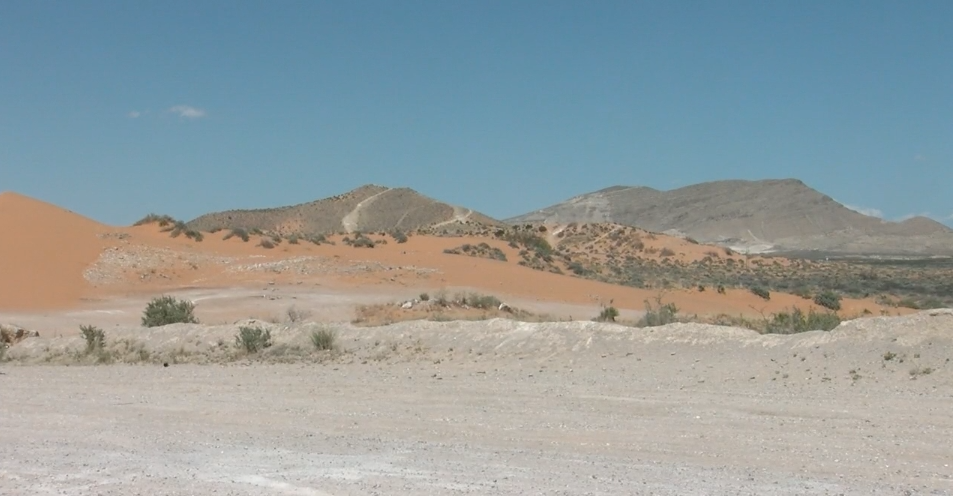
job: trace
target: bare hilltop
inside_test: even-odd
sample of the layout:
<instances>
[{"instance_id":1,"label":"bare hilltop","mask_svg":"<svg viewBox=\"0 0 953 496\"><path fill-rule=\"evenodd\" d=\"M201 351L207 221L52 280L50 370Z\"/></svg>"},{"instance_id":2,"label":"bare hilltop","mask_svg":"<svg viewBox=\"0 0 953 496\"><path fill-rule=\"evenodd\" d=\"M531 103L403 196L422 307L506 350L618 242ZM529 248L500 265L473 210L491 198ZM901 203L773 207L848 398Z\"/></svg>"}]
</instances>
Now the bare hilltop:
<instances>
[{"instance_id":1,"label":"bare hilltop","mask_svg":"<svg viewBox=\"0 0 953 496\"><path fill-rule=\"evenodd\" d=\"M836 254L893 255L953 255L953 230L928 218L916 217L900 222L893 222L858 213L796 179L769 180L727 180L701 183L667 191L644 187L615 186L574 197L563 202L505 220L510 224L531 223L557 224L607 222L633 226L652 231L687 236L704 243L715 243L750 252L797 252L812 251Z\"/></svg>"},{"instance_id":2,"label":"bare hilltop","mask_svg":"<svg viewBox=\"0 0 953 496\"><path fill-rule=\"evenodd\" d=\"M233 210L204 214L187 223L189 228L201 231L236 228L273 232L283 235L295 234L309 235L360 232L411 231L438 226L446 226L472 224L500 226L500 222L473 210L438 201L408 188L392 188L376 185L365 185L343 194L306 203L272 208Z\"/></svg>"}]
</instances>

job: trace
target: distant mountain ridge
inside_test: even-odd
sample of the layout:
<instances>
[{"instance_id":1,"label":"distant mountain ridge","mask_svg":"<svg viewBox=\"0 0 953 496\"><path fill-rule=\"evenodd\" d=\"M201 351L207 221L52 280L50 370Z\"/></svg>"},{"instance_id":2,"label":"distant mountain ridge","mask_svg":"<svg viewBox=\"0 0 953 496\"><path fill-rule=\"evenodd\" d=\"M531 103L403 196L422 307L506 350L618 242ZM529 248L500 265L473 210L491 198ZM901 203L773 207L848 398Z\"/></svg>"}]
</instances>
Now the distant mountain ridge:
<instances>
[{"instance_id":1,"label":"distant mountain ridge","mask_svg":"<svg viewBox=\"0 0 953 496\"><path fill-rule=\"evenodd\" d=\"M258 229L285 235L296 234L308 235L353 232L410 231L438 226L467 224L502 225L502 223L478 212L438 201L408 188L392 188L376 185L365 185L343 194L306 203L273 208L233 210L205 214L187 222L188 228L206 231L229 228Z\"/></svg>"},{"instance_id":2,"label":"distant mountain ridge","mask_svg":"<svg viewBox=\"0 0 953 496\"><path fill-rule=\"evenodd\" d=\"M667 191L640 186L614 186L574 197L555 205L504 220L509 224L530 223L566 223L612 222L658 232L675 233L708 243L715 243L755 251L796 251L813 250L849 253L880 254L953 254L953 230L940 223L924 217L916 217L900 222L892 222L858 213L795 179L772 179L768 180L726 180L701 183Z\"/></svg>"}]
</instances>

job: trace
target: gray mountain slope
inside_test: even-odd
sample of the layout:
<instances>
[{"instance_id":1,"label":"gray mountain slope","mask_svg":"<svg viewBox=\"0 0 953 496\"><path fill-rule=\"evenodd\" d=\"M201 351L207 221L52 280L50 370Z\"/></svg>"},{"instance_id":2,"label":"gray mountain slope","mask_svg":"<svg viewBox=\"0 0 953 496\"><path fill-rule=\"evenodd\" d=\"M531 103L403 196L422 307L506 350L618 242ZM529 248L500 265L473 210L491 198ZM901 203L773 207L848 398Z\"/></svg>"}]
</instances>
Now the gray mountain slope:
<instances>
[{"instance_id":1,"label":"gray mountain slope","mask_svg":"<svg viewBox=\"0 0 953 496\"><path fill-rule=\"evenodd\" d=\"M746 248L767 249L777 251L812 250L861 254L953 254L953 230L930 219L918 217L901 222L891 222L855 212L796 179L755 180L729 180L701 183L663 192L652 188L616 186L572 198L564 202L506 220L510 224L527 223L613 222L659 232L676 231L699 241Z\"/></svg>"},{"instance_id":2,"label":"gray mountain slope","mask_svg":"<svg viewBox=\"0 0 953 496\"><path fill-rule=\"evenodd\" d=\"M423 195L409 188L391 188L375 185L365 185L343 194L311 202L274 208L223 211L204 214L186 223L190 228L202 230L241 228L250 230L257 229L285 234L329 234L339 232L376 232L397 230L410 231L440 225L462 224L503 225L499 222L476 211L448 204Z\"/></svg>"}]
</instances>

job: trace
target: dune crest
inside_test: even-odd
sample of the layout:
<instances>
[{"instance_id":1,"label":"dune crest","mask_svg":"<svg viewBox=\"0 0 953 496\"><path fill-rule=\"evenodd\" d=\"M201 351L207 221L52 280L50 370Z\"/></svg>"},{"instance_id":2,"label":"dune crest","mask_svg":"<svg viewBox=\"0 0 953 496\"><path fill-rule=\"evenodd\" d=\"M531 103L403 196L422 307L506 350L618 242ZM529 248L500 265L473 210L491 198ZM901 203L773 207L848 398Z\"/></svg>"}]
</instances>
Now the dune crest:
<instances>
[{"instance_id":1,"label":"dune crest","mask_svg":"<svg viewBox=\"0 0 953 496\"><path fill-rule=\"evenodd\" d=\"M12 192L2 192L0 196L0 232L4 237L4 242L0 243L0 273L4 282L0 285L0 309L42 309L63 308L77 303L86 288L83 269L97 259L105 243L98 235L109 230L108 226L54 205Z\"/></svg>"}]
</instances>

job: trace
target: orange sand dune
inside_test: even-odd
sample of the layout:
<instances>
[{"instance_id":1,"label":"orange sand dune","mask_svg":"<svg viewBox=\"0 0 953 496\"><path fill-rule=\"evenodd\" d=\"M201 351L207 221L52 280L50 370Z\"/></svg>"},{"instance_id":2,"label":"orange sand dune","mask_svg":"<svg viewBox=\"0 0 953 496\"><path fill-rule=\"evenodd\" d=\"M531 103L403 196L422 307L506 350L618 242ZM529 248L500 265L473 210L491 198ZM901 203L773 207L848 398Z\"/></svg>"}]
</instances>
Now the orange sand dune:
<instances>
[{"instance_id":1,"label":"orange sand dune","mask_svg":"<svg viewBox=\"0 0 953 496\"><path fill-rule=\"evenodd\" d=\"M545 303L562 303L594 307L611 302L620 309L641 310L658 292L539 271L518 265L519 253L503 241L491 238L411 236L408 242L398 244L392 237L369 236L387 241L373 248L355 248L342 243L343 236L331 237L337 245L292 244L285 240L271 250L260 247L258 235L245 242L237 238L223 240L225 232L207 233L201 243L181 235L174 238L154 224L135 227L109 227L55 206L12 193L0 194L0 230L8 239L0 247L0 310L36 310L70 308L84 300L154 294L186 288L259 287L268 283L319 286L327 288L385 290L409 296L449 288L468 288L506 298ZM796 306L806 310L815 306L810 301L777 292L766 302L744 290L730 290L724 295L712 291L678 290L665 293L663 302L674 302L682 313L758 316ZM507 262L443 253L448 248L484 242L502 250L507 256ZM883 309L871 300L844 300L845 314L856 314L866 309L876 314ZM680 242L675 248L693 257L711 248ZM273 263L290 264L291 269L277 270L247 267Z\"/></svg>"},{"instance_id":2,"label":"orange sand dune","mask_svg":"<svg viewBox=\"0 0 953 496\"><path fill-rule=\"evenodd\" d=\"M0 193L0 233L3 237L0 252L0 309L45 309L58 308L77 304L87 288L83 275L84 269L98 257L105 243L97 235L107 231L108 227L89 219L56 206L10 192Z\"/></svg>"},{"instance_id":3,"label":"orange sand dune","mask_svg":"<svg viewBox=\"0 0 953 496\"><path fill-rule=\"evenodd\" d=\"M143 293L172 290L183 287L257 286L269 283L284 284L317 284L322 286L355 289L366 288L403 290L409 296L421 291L435 292L445 288L469 288L502 297L541 302L596 306L611 303L620 309L643 310L645 300L655 301L658 291L634 288L534 270L517 264L518 252L501 240L469 237L449 237L411 236L408 242L399 245L390 237L370 235L371 239L385 239L388 243L371 248L356 248L343 244L341 235L330 237L337 244L316 246L306 242L294 245L285 241L273 249L260 248L258 236L245 243L238 239L221 240L223 233L207 234L204 241L196 242L181 236L173 238L152 225L123 229L131 237L126 241L190 253L211 254L264 263L307 257L316 257L342 267L379 265L378 269L352 273L303 276L295 273L274 273L240 274L228 273L218 266L174 264L164 269L162 278L141 280L141 274L124 285L105 289L110 292ZM773 293L770 301L765 301L744 290L729 290L725 296L714 291L674 290L663 294L663 303L674 302L682 313L708 315L723 313L753 317L796 307L804 309L819 308L810 301L789 294ZM503 251L510 261L505 262L444 253L443 249L485 242ZM882 307L869 300L844 299L844 314L857 314L865 309L878 314ZM429 273L414 272L415 268L426 269Z\"/></svg>"}]
</instances>

